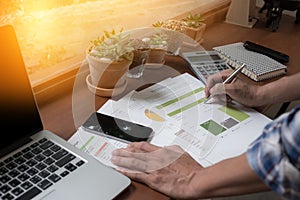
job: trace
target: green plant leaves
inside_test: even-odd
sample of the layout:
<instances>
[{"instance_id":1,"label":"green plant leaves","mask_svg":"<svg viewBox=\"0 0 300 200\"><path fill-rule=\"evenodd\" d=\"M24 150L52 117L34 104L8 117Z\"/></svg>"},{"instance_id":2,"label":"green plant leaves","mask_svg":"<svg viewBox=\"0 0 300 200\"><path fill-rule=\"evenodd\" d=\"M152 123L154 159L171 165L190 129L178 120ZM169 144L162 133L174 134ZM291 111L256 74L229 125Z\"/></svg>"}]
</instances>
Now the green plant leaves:
<instances>
[{"instance_id":1,"label":"green plant leaves","mask_svg":"<svg viewBox=\"0 0 300 200\"><path fill-rule=\"evenodd\" d=\"M105 58L109 59L113 61L120 61L124 59L129 60L133 59L131 55L134 49L133 46L133 40L131 40L130 35L122 33L123 29L122 29L118 32L117 32L113 29L111 32L105 31L103 36L99 38L92 41L93 47L91 48L90 55L101 58Z\"/></svg>"}]
</instances>

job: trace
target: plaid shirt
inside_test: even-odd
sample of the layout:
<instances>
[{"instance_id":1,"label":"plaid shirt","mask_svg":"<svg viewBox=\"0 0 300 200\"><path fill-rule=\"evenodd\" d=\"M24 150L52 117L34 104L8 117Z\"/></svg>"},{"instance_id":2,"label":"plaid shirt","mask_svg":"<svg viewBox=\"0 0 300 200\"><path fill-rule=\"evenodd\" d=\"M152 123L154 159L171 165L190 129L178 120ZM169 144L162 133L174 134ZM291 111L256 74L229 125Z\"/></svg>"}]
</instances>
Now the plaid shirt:
<instances>
[{"instance_id":1,"label":"plaid shirt","mask_svg":"<svg viewBox=\"0 0 300 200\"><path fill-rule=\"evenodd\" d=\"M289 199L300 199L300 105L290 112L283 115L266 126L263 131L263 134L250 145L247 151L247 159L250 166L265 184L278 193Z\"/></svg>"}]
</instances>

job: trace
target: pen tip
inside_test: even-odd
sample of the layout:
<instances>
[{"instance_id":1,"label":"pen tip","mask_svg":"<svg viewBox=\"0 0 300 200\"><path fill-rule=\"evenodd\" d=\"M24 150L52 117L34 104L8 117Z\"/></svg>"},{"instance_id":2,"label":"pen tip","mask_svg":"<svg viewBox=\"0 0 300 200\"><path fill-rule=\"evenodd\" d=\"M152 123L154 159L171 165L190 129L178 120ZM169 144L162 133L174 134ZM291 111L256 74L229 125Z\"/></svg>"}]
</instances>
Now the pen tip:
<instances>
[{"instance_id":1,"label":"pen tip","mask_svg":"<svg viewBox=\"0 0 300 200\"><path fill-rule=\"evenodd\" d=\"M212 97L210 96L202 103L206 104L210 101Z\"/></svg>"}]
</instances>

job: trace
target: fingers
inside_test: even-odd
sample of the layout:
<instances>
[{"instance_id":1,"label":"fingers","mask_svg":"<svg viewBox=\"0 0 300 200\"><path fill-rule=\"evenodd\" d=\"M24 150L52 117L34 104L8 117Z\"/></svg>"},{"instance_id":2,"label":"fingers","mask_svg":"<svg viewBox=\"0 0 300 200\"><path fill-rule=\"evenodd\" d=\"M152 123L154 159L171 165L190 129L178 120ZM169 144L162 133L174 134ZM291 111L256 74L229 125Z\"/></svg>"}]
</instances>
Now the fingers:
<instances>
[{"instance_id":1,"label":"fingers","mask_svg":"<svg viewBox=\"0 0 300 200\"><path fill-rule=\"evenodd\" d=\"M144 160L145 156L144 157L145 153L146 152L140 151L135 150L137 149L130 149L130 147L128 148L122 149L118 149L113 151L112 154L113 158L114 156L117 157L125 157L139 159Z\"/></svg>"},{"instance_id":2,"label":"fingers","mask_svg":"<svg viewBox=\"0 0 300 200\"><path fill-rule=\"evenodd\" d=\"M149 166L148 162L143 161L134 157L125 157L117 155L113 155L111 159L111 162L117 166L118 166L118 169L123 172L134 173L145 173L149 170L150 166Z\"/></svg>"},{"instance_id":3,"label":"fingers","mask_svg":"<svg viewBox=\"0 0 300 200\"><path fill-rule=\"evenodd\" d=\"M126 148L117 149L114 151L112 153L113 156L133 157L137 158L138 159L142 159L144 158L144 154L142 153L152 152L160 149L162 148L148 143L146 142L132 142L134 143L130 143Z\"/></svg>"},{"instance_id":4,"label":"fingers","mask_svg":"<svg viewBox=\"0 0 300 200\"><path fill-rule=\"evenodd\" d=\"M205 93L206 97L209 97L211 95L210 90L212 88L218 83L222 83L228 76L228 75L233 71L229 69L218 73L216 73L208 77L207 80L206 84Z\"/></svg>"},{"instance_id":5,"label":"fingers","mask_svg":"<svg viewBox=\"0 0 300 200\"><path fill-rule=\"evenodd\" d=\"M169 150L175 153L180 154L182 154L186 152L178 145L172 145L170 146L163 147L167 150Z\"/></svg>"},{"instance_id":6,"label":"fingers","mask_svg":"<svg viewBox=\"0 0 300 200\"><path fill-rule=\"evenodd\" d=\"M145 143L132 143L128 148L115 150L112 154L111 162L117 166L125 169L129 169L138 172L149 172L164 168L174 162L179 159L182 154L184 154L184 150L178 146L158 147L157 146Z\"/></svg>"},{"instance_id":7,"label":"fingers","mask_svg":"<svg viewBox=\"0 0 300 200\"><path fill-rule=\"evenodd\" d=\"M219 95L225 94L226 93L225 89L225 85L221 83L216 83L218 84L214 85L215 86L211 88L209 92L210 92L210 94L214 96Z\"/></svg>"},{"instance_id":8,"label":"fingers","mask_svg":"<svg viewBox=\"0 0 300 200\"><path fill-rule=\"evenodd\" d=\"M212 95L214 99L214 103L216 103L221 104L230 102L234 99L239 101L241 97L237 94L244 90L242 86L244 84L243 83L238 76L234 78L231 82L232 83L223 84L222 81L227 78L230 73L233 70L225 70L221 72L208 77L206 88L205 87L206 93L206 97L208 97ZM245 95L241 96L244 98Z\"/></svg>"},{"instance_id":9,"label":"fingers","mask_svg":"<svg viewBox=\"0 0 300 200\"><path fill-rule=\"evenodd\" d=\"M155 152L160 150L161 148L151 144L144 142L139 142L137 143L132 143L127 146L127 148L123 149L118 149L112 152L112 155L111 162L119 167L123 168L123 171L127 171L128 173L128 170L136 172L145 172L159 168Z\"/></svg>"},{"instance_id":10,"label":"fingers","mask_svg":"<svg viewBox=\"0 0 300 200\"><path fill-rule=\"evenodd\" d=\"M167 160L163 159L158 155L153 154L152 152L148 153L132 153L130 152L129 154L123 150L122 150L117 153L119 154L114 154L111 159L111 162L120 168L122 171L126 172L143 173L147 173L158 170L165 167L175 161L170 161L166 163ZM130 155L132 156L127 156Z\"/></svg>"},{"instance_id":11,"label":"fingers","mask_svg":"<svg viewBox=\"0 0 300 200\"><path fill-rule=\"evenodd\" d=\"M137 149L141 151L139 152L151 152L156 151L162 149L162 147L159 147L155 145L153 145L147 142L136 142L129 144L127 147L131 148L129 149L137 150ZM176 152L180 152L181 153L185 151L179 146L177 145L170 145L172 146L167 146L163 148Z\"/></svg>"},{"instance_id":12,"label":"fingers","mask_svg":"<svg viewBox=\"0 0 300 200\"><path fill-rule=\"evenodd\" d=\"M134 149L138 149L142 151L147 152L155 151L161 148L161 147L156 146L151 144L147 142L134 142L130 144L129 143L128 147Z\"/></svg>"},{"instance_id":13,"label":"fingers","mask_svg":"<svg viewBox=\"0 0 300 200\"><path fill-rule=\"evenodd\" d=\"M221 83L218 83L211 88L209 92L210 92L210 96L211 94L214 100L213 102L215 103L222 104L226 102L227 102L227 97L225 87L225 85Z\"/></svg>"}]
</instances>

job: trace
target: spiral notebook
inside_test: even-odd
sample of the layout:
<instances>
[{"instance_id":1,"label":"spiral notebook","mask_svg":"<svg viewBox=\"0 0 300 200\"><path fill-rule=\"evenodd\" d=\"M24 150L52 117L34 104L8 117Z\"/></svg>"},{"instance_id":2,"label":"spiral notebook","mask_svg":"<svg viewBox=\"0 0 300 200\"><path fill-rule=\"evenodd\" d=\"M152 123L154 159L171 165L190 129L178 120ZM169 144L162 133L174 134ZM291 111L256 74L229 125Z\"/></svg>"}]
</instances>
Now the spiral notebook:
<instances>
[{"instance_id":1,"label":"spiral notebook","mask_svg":"<svg viewBox=\"0 0 300 200\"><path fill-rule=\"evenodd\" d=\"M244 62L245 66L241 72L255 81L260 81L280 76L286 74L287 70L287 66L286 66L271 58L262 54L248 50L243 46L244 42L237 42L239 43L234 43L226 45L215 47L213 49L218 52L220 56L230 64L235 67L242 65Z\"/></svg>"}]
</instances>

